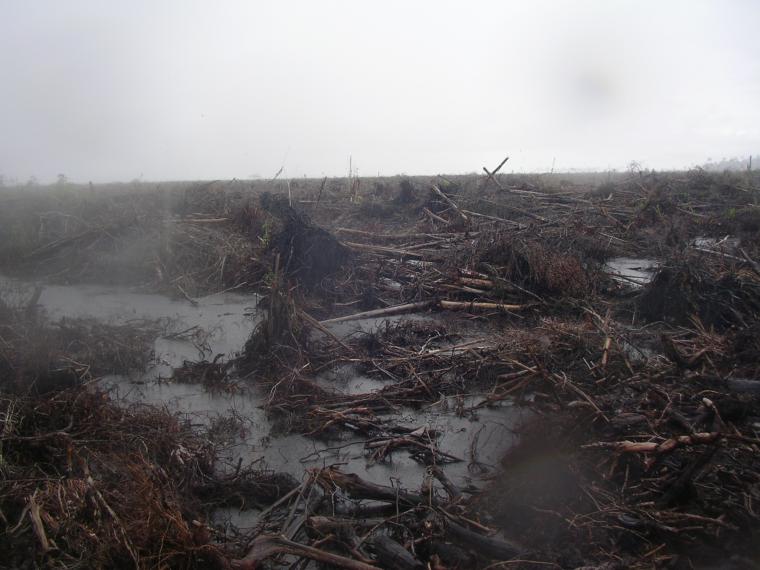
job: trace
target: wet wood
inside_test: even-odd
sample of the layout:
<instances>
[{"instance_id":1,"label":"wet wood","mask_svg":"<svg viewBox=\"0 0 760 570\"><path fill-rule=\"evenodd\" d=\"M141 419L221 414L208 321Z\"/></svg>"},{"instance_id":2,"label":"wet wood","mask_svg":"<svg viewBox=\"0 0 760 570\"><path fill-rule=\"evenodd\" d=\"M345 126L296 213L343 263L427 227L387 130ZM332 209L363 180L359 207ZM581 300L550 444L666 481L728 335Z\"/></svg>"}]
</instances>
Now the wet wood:
<instances>
[{"instance_id":1,"label":"wet wood","mask_svg":"<svg viewBox=\"0 0 760 570\"><path fill-rule=\"evenodd\" d=\"M376 566L338 555L310 546L304 545L277 535L270 535L265 534L257 536L249 552L244 558L231 562L231 567L237 570L256 570L260 568L262 562L278 554L287 554L310 559L319 562L350 570L378 570Z\"/></svg>"},{"instance_id":2,"label":"wet wood","mask_svg":"<svg viewBox=\"0 0 760 570\"><path fill-rule=\"evenodd\" d=\"M433 305L435 301L421 301L423 302L410 303L372 310L336 318L320 321L320 325L325 325L354 320L375 318L387 316L393 316L401 314L413 312L426 309Z\"/></svg>"},{"instance_id":3,"label":"wet wood","mask_svg":"<svg viewBox=\"0 0 760 570\"><path fill-rule=\"evenodd\" d=\"M449 206L455 213L463 223L467 223L469 220L467 216L463 212L456 203L455 203L444 193L436 185L432 185L431 190Z\"/></svg>"},{"instance_id":4,"label":"wet wood","mask_svg":"<svg viewBox=\"0 0 760 570\"><path fill-rule=\"evenodd\" d=\"M505 560L512 558L520 554L521 550L517 545L495 537L491 537L482 535L453 522L449 522L447 526L447 535L454 541L464 545L478 552L494 559Z\"/></svg>"},{"instance_id":5,"label":"wet wood","mask_svg":"<svg viewBox=\"0 0 760 570\"><path fill-rule=\"evenodd\" d=\"M375 552L379 565L384 568L391 568L401 570L417 570L424 568L424 564L417 559L406 549L400 544L384 534L378 534L372 539L371 543Z\"/></svg>"}]
</instances>

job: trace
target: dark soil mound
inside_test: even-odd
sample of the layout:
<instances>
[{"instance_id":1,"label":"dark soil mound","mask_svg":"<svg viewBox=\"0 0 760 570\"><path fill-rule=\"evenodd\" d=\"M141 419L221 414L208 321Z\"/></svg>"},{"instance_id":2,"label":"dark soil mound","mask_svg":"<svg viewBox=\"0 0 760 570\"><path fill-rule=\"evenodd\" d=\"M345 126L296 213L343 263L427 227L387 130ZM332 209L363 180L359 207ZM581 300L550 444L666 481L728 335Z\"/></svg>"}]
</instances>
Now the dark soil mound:
<instances>
[{"instance_id":1,"label":"dark soil mound","mask_svg":"<svg viewBox=\"0 0 760 570\"><path fill-rule=\"evenodd\" d=\"M280 254L280 266L286 274L308 288L312 288L322 283L323 279L333 274L345 264L350 256L349 250L327 231L315 225L303 214L297 212L287 204L286 200L275 198L269 195L262 195L261 201L262 207L277 218L282 224L281 229L274 234L269 243L269 252Z\"/></svg>"},{"instance_id":2,"label":"dark soil mound","mask_svg":"<svg viewBox=\"0 0 760 570\"><path fill-rule=\"evenodd\" d=\"M735 326L745 327L760 315L760 286L756 280L735 271L710 271L702 265L681 261L674 264L668 264L660 270L638 300L638 310L646 321L664 321L678 325L690 325L695 317L708 327L723 329Z\"/></svg>"}]
</instances>

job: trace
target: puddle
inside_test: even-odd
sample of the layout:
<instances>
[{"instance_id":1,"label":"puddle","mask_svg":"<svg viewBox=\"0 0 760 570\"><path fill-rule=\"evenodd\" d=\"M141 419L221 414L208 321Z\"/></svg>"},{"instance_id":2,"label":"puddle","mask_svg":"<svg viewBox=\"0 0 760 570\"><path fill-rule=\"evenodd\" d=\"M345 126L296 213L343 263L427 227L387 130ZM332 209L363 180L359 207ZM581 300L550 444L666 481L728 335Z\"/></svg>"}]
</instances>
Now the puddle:
<instances>
[{"instance_id":1,"label":"puddle","mask_svg":"<svg viewBox=\"0 0 760 570\"><path fill-rule=\"evenodd\" d=\"M652 259L640 258L619 257L608 260L605 266L606 271L616 280L633 288L640 288L649 283L652 279L659 266L658 262Z\"/></svg>"},{"instance_id":2,"label":"puddle","mask_svg":"<svg viewBox=\"0 0 760 570\"><path fill-rule=\"evenodd\" d=\"M264 398L254 390L236 394L206 392L201 386L162 381L154 376L154 369L137 378L110 376L102 379L102 385L112 390L115 397L128 403L142 402L167 406L170 410L184 414L194 425L207 428L216 418L233 416L241 419L244 433L228 447L224 458L234 465L241 456L244 462L258 460L274 470L287 472L300 479L304 468L330 465L336 463L348 463L347 469L375 483L388 484L391 477L400 479L412 487L418 486L426 467L412 459L405 450L394 452L387 463L369 464L364 452L365 437L344 433L329 440L307 438L297 434L275 436L269 417L263 408ZM440 449L465 461L447 464L445 468L452 479L459 482L495 466L513 442L511 429L523 418L523 411L508 403L457 416L457 407L467 409L481 400L479 396L468 396L461 399L450 397L435 405L419 410L405 408L394 414L384 414L379 417L397 425L412 428L423 427L441 432L437 442ZM365 393L387 386L386 382L359 375L354 377L347 368L321 377L317 381L325 384L333 373L340 378L339 382L353 394ZM474 458L484 469L467 466ZM474 444L475 454L470 453Z\"/></svg>"},{"instance_id":3,"label":"puddle","mask_svg":"<svg viewBox=\"0 0 760 570\"><path fill-rule=\"evenodd\" d=\"M322 388L346 395L356 395L381 390L392 382L390 379L384 380L367 376L356 370L354 366L348 365L340 365L316 376L315 381Z\"/></svg>"}]
</instances>

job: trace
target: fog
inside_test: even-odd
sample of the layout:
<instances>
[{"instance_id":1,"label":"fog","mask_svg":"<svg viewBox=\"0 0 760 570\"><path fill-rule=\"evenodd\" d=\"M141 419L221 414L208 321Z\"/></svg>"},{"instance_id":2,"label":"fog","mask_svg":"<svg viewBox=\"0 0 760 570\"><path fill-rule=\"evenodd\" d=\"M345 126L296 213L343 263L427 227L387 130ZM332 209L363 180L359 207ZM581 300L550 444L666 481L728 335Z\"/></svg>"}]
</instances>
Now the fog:
<instances>
[{"instance_id":1,"label":"fog","mask_svg":"<svg viewBox=\"0 0 760 570\"><path fill-rule=\"evenodd\" d=\"M271 177L282 167L286 177L346 174L350 156L360 175L468 172L495 165L508 153L512 158L506 170L623 169L634 159L649 168L684 168L713 159L750 155L760 147L760 37L757 33L760 5L757 1L707 2L688 1L432 2L164 2L28 1L3 0L0 4L0 172L7 179L52 181L60 172L75 181L198 179Z\"/></svg>"}]
</instances>

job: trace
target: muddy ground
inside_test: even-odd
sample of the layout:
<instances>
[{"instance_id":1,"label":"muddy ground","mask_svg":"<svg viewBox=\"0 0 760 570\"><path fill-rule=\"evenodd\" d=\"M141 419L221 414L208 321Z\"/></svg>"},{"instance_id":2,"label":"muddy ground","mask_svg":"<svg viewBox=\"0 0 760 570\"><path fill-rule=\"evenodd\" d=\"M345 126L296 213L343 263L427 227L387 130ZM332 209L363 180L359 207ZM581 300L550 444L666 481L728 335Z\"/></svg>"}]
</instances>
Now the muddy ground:
<instances>
[{"instance_id":1,"label":"muddy ground","mask_svg":"<svg viewBox=\"0 0 760 570\"><path fill-rule=\"evenodd\" d=\"M2 565L9 567L259 568L279 566L365 568L755 568L760 494L758 340L760 305L760 182L755 172L712 174L696 172L577 175L517 175L191 183L0 189L0 368L2 417L0 514Z\"/></svg>"}]
</instances>

